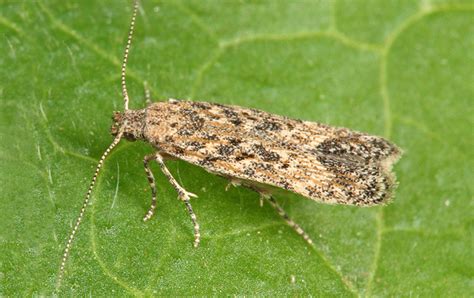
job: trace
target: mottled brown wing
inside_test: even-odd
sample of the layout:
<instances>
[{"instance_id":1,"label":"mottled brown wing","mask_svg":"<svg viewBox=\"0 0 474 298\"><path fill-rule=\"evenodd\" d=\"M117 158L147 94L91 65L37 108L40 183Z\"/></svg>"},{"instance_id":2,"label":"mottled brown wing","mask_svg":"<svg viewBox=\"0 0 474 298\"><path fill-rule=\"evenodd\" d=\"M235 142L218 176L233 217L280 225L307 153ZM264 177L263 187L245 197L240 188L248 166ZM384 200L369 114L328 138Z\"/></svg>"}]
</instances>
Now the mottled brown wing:
<instances>
[{"instance_id":1,"label":"mottled brown wing","mask_svg":"<svg viewBox=\"0 0 474 298\"><path fill-rule=\"evenodd\" d=\"M329 203L360 205L371 205L386 202L390 197L396 182L390 168L400 155L400 149L382 138L348 130L344 128L335 128L317 123L297 120L252 109L211 103L170 100L169 102L155 103L147 108L145 134L147 140L162 152L202 167L210 172L225 176L279 187L318 201Z\"/></svg>"}]
</instances>

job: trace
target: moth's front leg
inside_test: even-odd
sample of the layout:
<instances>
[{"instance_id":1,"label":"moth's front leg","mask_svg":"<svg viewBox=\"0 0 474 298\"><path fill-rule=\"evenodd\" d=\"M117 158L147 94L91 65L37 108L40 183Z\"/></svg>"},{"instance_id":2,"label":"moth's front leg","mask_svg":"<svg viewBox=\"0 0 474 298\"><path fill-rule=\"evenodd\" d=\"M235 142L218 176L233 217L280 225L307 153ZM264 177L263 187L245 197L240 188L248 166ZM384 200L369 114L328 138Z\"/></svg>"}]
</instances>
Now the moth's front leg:
<instances>
[{"instance_id":1,"label":"moth's front leg","mask_svg":"<svg viewBox=\"0 0 474 298\"><path fill-rule=\"evenodd\" d=\"M190 203L190 197L197 197L197 195L187 191L180 185L172 175L164 163L162 155L158 151L154 155L155 159L159 165L162 171L168 179L169 181L178 193L179 199L181 199L184 203L190 216L194 226L194 247L198 246L200 242L200 231L196 216Z\"/></svg>"}]
</instances>

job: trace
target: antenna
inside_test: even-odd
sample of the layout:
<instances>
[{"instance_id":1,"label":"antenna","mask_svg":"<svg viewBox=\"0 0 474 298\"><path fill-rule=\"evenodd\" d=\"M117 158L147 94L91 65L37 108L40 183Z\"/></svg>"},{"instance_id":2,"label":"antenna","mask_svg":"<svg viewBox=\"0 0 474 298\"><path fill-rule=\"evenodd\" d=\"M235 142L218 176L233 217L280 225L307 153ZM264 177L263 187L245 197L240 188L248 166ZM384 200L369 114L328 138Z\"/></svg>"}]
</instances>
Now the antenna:
<instances>
[{"instance_id":1,"label":"antenna","mask_svg":"<svg viewBox=\"0 0 474 298\"><path fill-rule=\"evenodd\" d=\"M124 100L124 110L126 111L128 110L129 98L127 89L126 84L126 68L128 57L135 25L136 16L138 8L138 0L134 0L134 5L132 17L130 24L129 34L128 37L127 42L124 53L122 65L121 70L121 79L122 93Z\"/></svg>"},{"instance_id":2,"label":"antenna","mask_svg":"<svg viewBox=\"0 0 474 298\"><path fill-rule=\"evenodd\" d=\"M95 185L97 178L106 158L113 149L120 141L123 135L124 128L127 124L125 120L122 124L118 133L113 141L102 155L98 163L84 200L81 210L74 226L68 238L63 254L56 286L56 290L60 288L65 270L65 266L68 259L73 241L79 227L83 218L91 196L92 191ZM129 33L123 59L121 74L122 93L124 98L124 108L126 112L128 108L129 99L125 80L127 60L133 34L138 6L138 0L134 0L134 4L133 13L130 25Z\"/></svg>"},{"instance_id":3,"label":"antenna","mask_svg":"<svg viewBox=\"0 0 474 298\"><path fill-rule=\"evenodd\" d=\"M99 172L103 165L104 161L113 148L119 143L123 134L123 127L117 135L112 143L106 150L101 157L98 163L84 200L80 213L72 230L68 238L64 251L60 267L60 270L57 282L57 288L59 288L61 284L62 279L64 275L65 264L66 264L75 235L80 225L85 212L87 206L88 206L92 190L95 185Z\"/></svg>"}]
</instances>

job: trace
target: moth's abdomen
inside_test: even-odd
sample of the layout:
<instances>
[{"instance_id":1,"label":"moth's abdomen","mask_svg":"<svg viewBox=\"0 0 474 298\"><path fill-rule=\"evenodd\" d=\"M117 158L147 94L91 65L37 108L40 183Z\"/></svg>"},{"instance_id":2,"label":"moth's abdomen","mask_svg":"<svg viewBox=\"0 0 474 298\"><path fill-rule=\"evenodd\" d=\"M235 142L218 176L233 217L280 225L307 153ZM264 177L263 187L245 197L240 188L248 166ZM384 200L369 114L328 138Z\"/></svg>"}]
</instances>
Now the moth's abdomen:
<instances>
[{"instance_id":1,"label":"moth's abdomen","mask_svg":"<svg viewBox=\"0 0 474 298\"><path fill-rule=\"evenodd\" d=\"M150 143L165 153L202 167L211 172L238 179L279 187L321 202L357 205L366 206L386 202L391 196L396 180L391 173L391 166L397 159L400 153L398 148L382 138L371 136L341 128L336 128L312 122L296 120L252 109L202 102L174 101L153 104L147 108L145 135Z\"/></svg>"}]
</instances>

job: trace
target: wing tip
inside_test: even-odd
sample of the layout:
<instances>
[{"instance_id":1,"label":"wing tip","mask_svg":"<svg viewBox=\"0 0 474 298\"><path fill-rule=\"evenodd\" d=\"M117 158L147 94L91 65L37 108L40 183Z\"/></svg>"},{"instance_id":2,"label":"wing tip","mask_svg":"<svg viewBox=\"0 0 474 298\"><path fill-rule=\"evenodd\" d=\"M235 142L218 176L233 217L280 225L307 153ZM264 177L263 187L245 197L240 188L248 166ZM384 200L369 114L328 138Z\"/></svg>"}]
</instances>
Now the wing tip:
<instances>
[{"instance_id":1,"label":"wing tip","mask_svg":"<svg viewBox=\"0 0 474 298\"><path fill-rule=\"evenodd\" d=\"M396 174L393 170L393 166L398 162L404 152L400 148L392 144L392 149L391 153L379 161L379 164L381 172L380 179L377 184L378 191L377 192L378 195L374 196L366 206L382 205L383 206L390 204L394 200L395 192L399 184L396 178Z\"/></svg>"}]
</instances>

